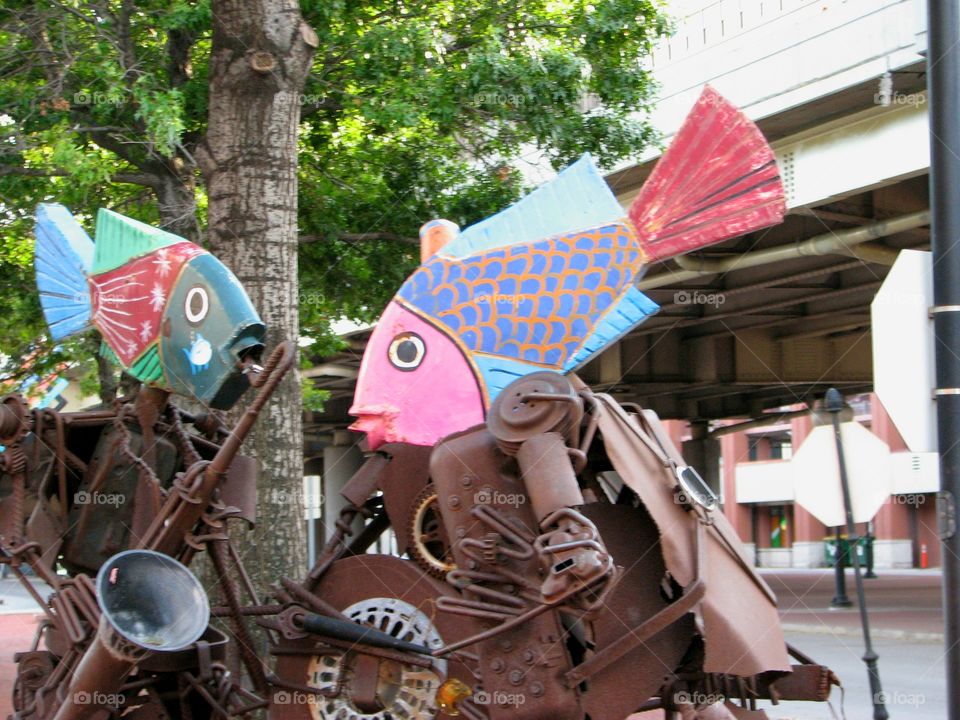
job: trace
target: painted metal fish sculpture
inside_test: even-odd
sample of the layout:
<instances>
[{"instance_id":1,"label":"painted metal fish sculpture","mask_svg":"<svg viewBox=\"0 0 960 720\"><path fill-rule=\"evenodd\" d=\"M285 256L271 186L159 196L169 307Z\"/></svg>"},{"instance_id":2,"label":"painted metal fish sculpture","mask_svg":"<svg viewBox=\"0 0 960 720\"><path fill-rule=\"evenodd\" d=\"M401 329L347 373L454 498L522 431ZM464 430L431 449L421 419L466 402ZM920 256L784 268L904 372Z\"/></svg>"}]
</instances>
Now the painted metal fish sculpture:
<instances>
[{"instance_id":1,"label":"painted metal fish sculpture","mask_svg":"<svg viewBox=\"0 0 960 720\"><path fill-rule=\"evenodd\" d=\"M433 220L421 229L421 265L403 284L378 321L364 353L351 413L359 418L350 428L366 433L371 449L390 441L430 446L448 434L482 423L492 401L512 380L535 371L571 372L591 360L659 308L634 286L647 265L780 222L785 212L784 193L773 153L757 126L708 86L626 214L587 155L509 208L460 232L450 221Z\"/></svg>"},{"instance_id":2,"label":"painted metal fish sculpture","mask_svg":"<svg viewBox=\"0 0 960 720\"><path fill-rule=\"evenodd\" d=\"M59 204L39 204L36 214L35 268L41 306L54 341L96 326L104 341L105 349L128 373L149 385L188 396L216 409L229 409L250 384L240 368L242 358L260 353L265 327L241 285L232 272L213 255L185 239L105 209L98 211L95 244L68 210Z\"/></svg>"}]
</instances>

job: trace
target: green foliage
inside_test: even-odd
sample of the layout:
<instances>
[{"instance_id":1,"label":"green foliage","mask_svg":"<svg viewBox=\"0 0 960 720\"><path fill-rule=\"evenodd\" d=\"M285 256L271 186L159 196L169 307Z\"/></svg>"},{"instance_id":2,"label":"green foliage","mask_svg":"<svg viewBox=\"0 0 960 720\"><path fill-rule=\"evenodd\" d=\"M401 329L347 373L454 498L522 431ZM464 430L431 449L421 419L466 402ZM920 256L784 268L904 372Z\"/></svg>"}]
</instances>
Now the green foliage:
<instances>
[{"instance_id":1,"label":"green foliage","mask_svg":"<svg viewBox=\"0 0 960 720\"><path fill-rule=\"evenodd\" d=\"M525 190L522 171L530 159L545 159L558 169L588 151L605 167L640 153L654 138L645 118L653 83L641 60L668 25L654 0L538 0L517 4L472 0L442 0L437 2L302 0L302 13L320 37L313 70L301 97L300 171L301 321L303 332L319 339L308 351L314 356L331 346L330 322L337 317L373 321L419 259L415 239L421 223L442 216L465 226L504 208ZM173 177L193 188L201 223L207 202L195 158L206 128L210 42L210 1L17 0L0 9L0 289L8 309L0 326L0 350L17 357L43 333L31 280L30 214L37 201L57 200L88 221L102 205L149 222L168 222L177 209L160 212L154 192L158 180Z\"/></svg>"}]
</instances>

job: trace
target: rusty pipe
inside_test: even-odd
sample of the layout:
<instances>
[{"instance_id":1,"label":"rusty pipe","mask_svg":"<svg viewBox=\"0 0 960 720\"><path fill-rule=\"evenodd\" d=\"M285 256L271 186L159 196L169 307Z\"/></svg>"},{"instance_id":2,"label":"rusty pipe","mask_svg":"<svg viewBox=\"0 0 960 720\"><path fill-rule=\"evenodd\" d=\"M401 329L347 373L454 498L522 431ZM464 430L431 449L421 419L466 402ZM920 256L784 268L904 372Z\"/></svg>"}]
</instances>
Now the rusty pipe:
<instances>
[{"instance_id":1,"label":"rusty pipe","mask_svg":"<svg viewBox=\"0 0 960 720\"><path fill-rule=\"evenodd\" d=\"M526 488L529 495L536 519L539 523L559 508L580 506L585 503L579 487L564 438L557 432L549 432L534 436L523 442L517 452L517 459Z\"/></svg>"},{"instance_id":2,"label":"rusty pipe","mask_svg":"<svg viewBox=\"0 0 960 720\"><path fill-rule=\"evenodd\" d=\"M259 391L251 404L226 439L212 460L203 468L202 477L188 490L189 498L183 497L181 492L171 492L163 508L144 535L139 545L170 555L177 554L185 537L194 527L207 507L209 501L257 419L260 412L294 361L295 349L292 342L284 341L272 352L254 385Z\"/></svg>"}]
</instances>

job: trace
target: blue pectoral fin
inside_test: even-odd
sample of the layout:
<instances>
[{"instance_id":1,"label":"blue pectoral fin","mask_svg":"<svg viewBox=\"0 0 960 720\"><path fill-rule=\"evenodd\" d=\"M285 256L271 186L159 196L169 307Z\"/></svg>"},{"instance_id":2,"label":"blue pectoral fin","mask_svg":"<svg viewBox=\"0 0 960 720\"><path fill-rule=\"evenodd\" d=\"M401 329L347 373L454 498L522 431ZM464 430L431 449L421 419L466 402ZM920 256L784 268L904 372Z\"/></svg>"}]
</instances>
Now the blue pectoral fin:
<instances>
[{"instance_id":1,"label":"blue pectoral fin","mask_svg":"<svg viewBox=\"0 0 960 720\"><path fill-rule=\"evenodd\" d=\"M500 356L478 354L473 356L473 360L480 373L488 394L488 399L491 404L505 387L515 380L531 373L544 370L544 367Z\"/></svg>"},{"instance_id":2,"label":"blue pectoral fin","mask_svg":"<svg viewBox=\"0 0 960 720\"><path fill-rule=\"evenodd\" d=\"M88 235L68 210L60 204L39 204L36 213L35 238L35 271L42 309L53 339L58 340L89 328L91 319L91 301L87 279L93 261L94 247Z\"/></svg>"},{"instance_id":3,"label":"blue pectoral fin","mask_svg":"<svg viewBox=\"0 0 960 720\"><path fill-rule=\"evenodd\" d=\"M620 300L607 311L591 334L574 354L564 363L564 371L568 372L574 370L588 362L650 316L659 311L659 306L645 295L634 287L630 287Z\"/></svg>"}]
</instances>

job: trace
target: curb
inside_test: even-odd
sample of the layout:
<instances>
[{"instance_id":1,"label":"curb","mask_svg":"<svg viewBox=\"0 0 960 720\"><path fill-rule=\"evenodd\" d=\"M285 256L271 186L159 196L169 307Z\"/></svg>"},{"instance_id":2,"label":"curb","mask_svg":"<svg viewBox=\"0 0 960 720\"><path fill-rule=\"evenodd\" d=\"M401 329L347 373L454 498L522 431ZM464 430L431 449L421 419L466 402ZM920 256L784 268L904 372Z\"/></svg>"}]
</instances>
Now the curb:
<instances>
[{"instance_id":1,"label":"curb","mask_svg":"<svg viewBox=\"0 0 960 720\"><path fill-rule=\"evenodd\" d=\"M804 624L796 623L782 623L781 627L784 632L803 634L830 635L862 638L862 629L858 626L853 627ZM879 638L920 642L944 643L944 633L919 632L871 627L871 638Z\"/></svg>"}]
</instances>

